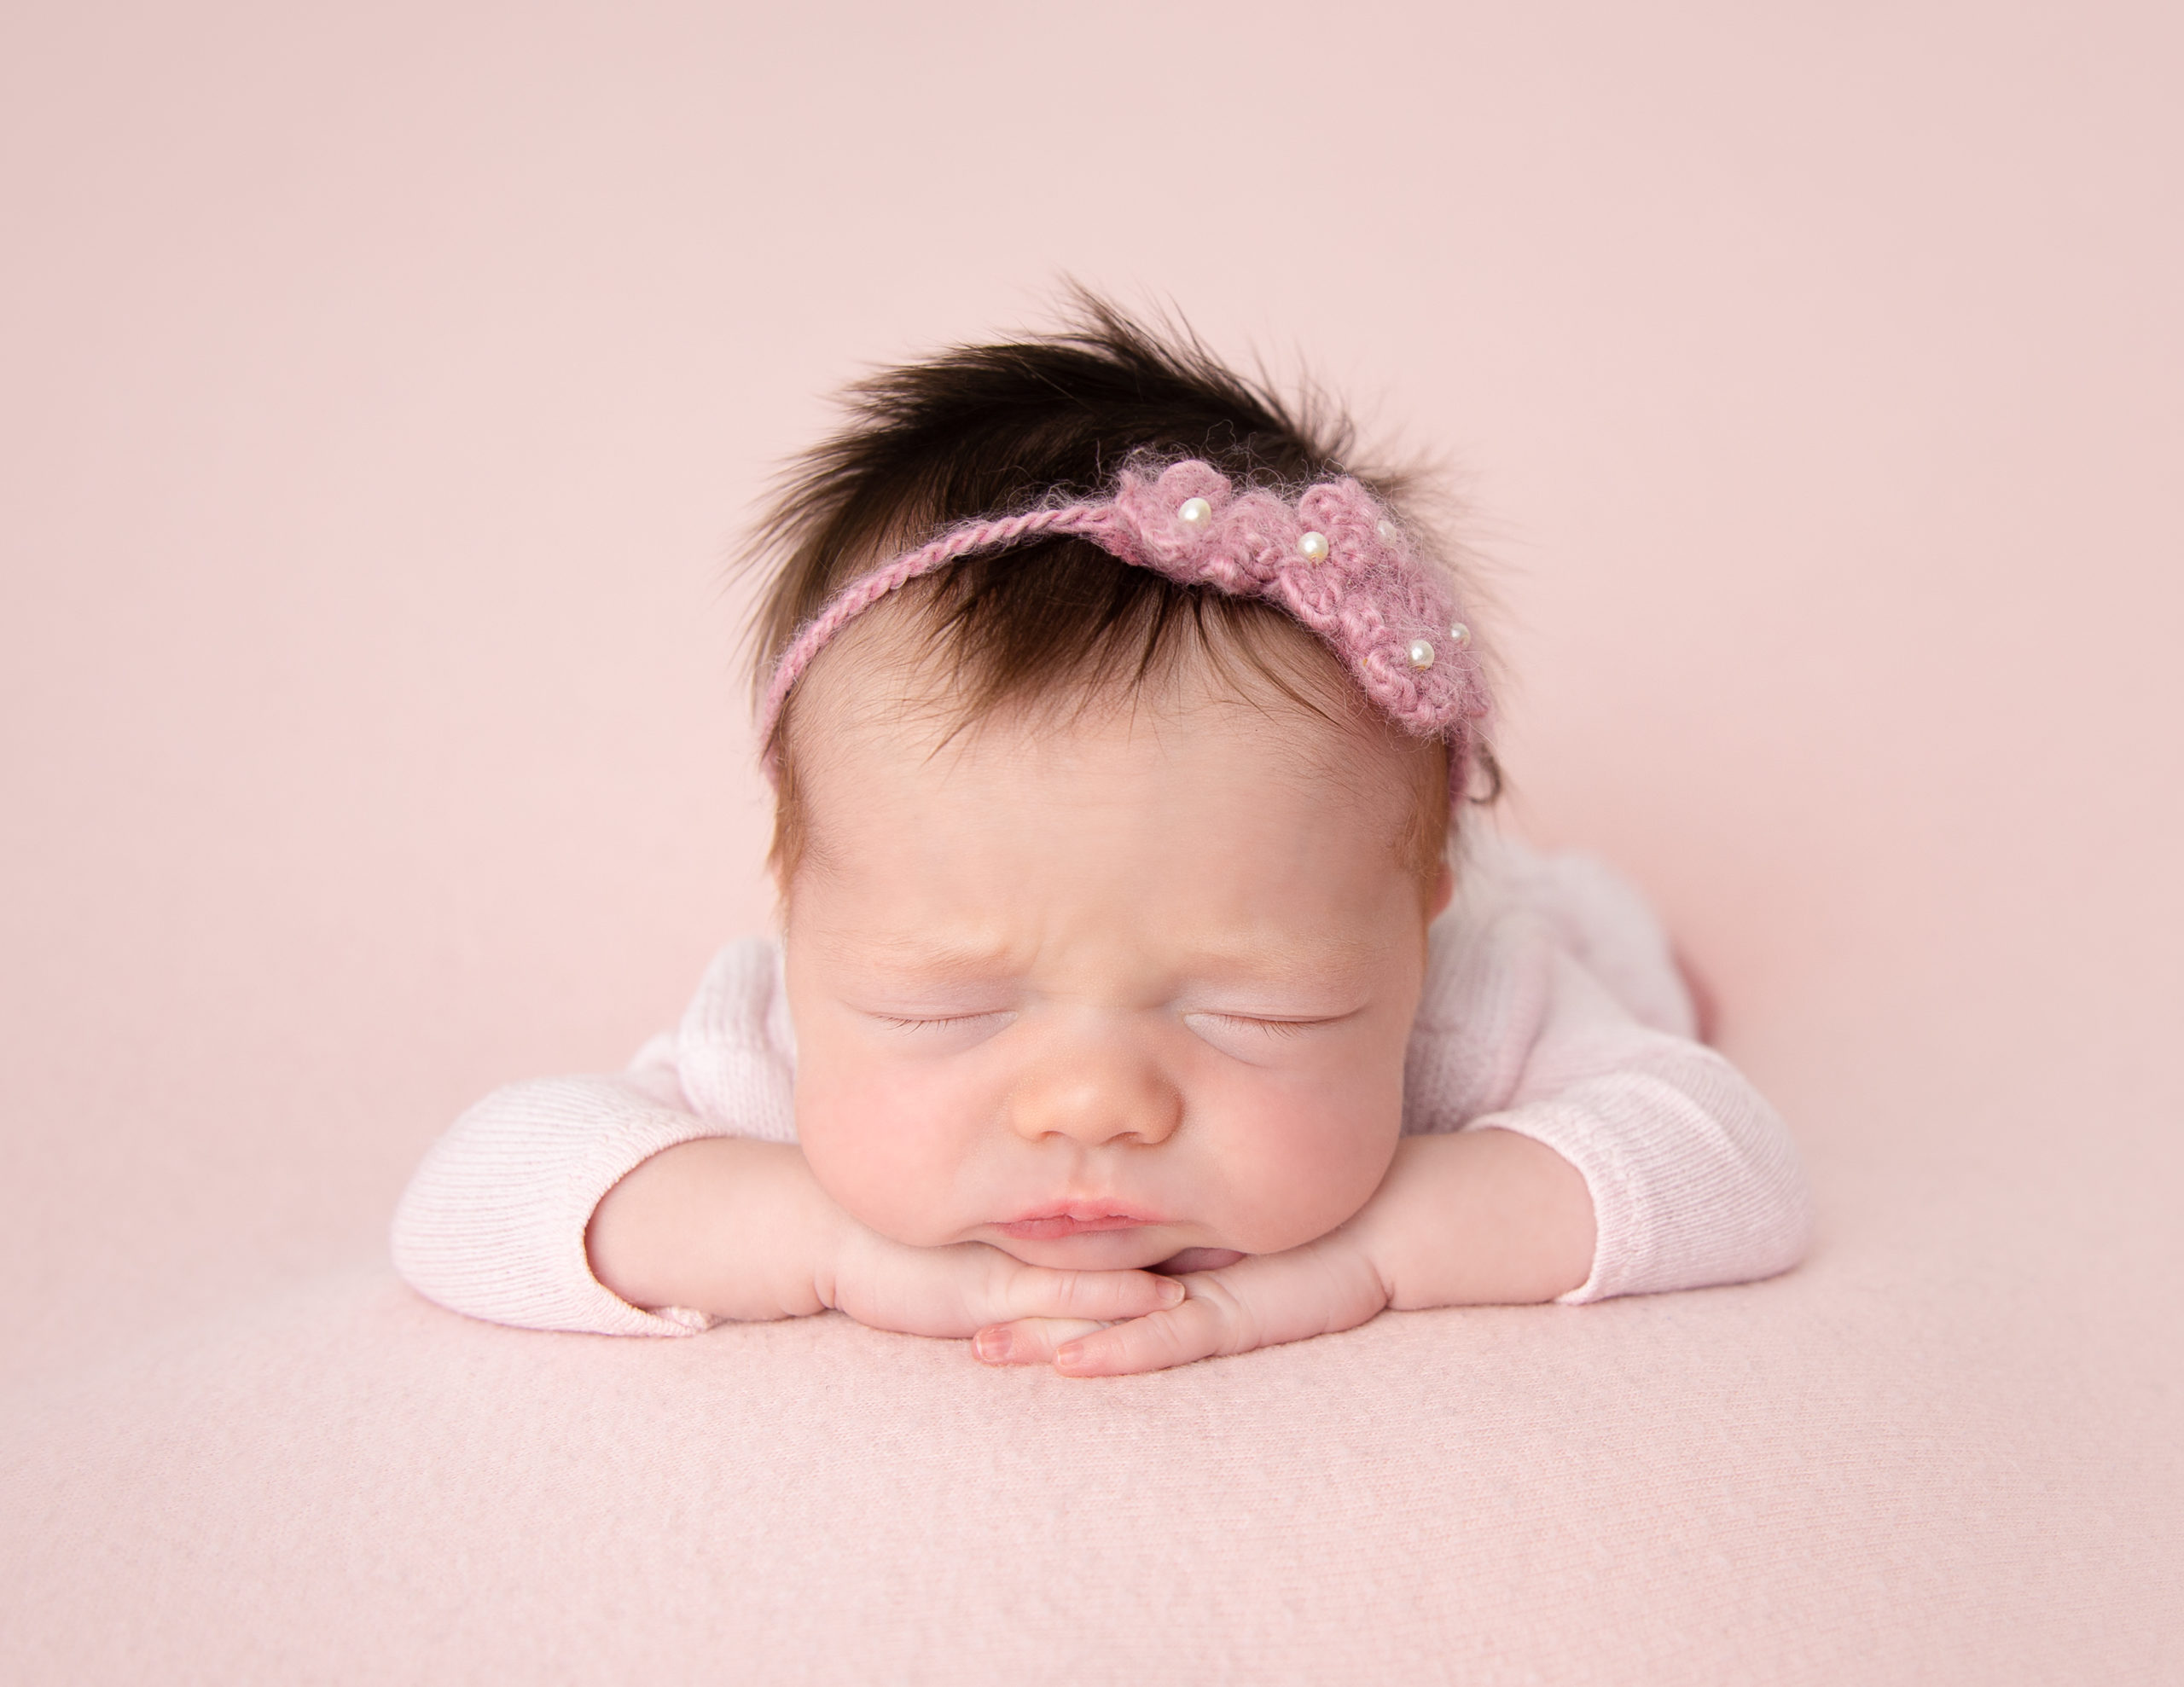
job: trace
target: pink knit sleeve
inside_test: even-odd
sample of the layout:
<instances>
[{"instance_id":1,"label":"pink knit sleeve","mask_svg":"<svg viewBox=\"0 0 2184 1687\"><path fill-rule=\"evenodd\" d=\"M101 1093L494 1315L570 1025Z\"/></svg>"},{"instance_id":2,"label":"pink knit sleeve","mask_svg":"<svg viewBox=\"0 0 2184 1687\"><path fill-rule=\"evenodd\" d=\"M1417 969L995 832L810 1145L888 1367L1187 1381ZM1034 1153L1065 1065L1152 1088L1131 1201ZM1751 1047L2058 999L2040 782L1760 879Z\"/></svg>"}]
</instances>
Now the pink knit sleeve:
<instances>
[{"instance_id":1,"label":"pink knit sleeve","mask_svg":"<svg viewBox=\"0 0 2184 1687\"><path fill-rule=\"evenodd\" d=\"M1809 1200L1794 1145L1782 1121L1748 1081L1718 1053L1658 1024L1688 1016L1666 947L1641 902L1589 862L1577 875L1585 896L1573 902L1570 877L1534 858L1436 929L1426 993L1413 1035L1405 1092L1409 1132L1498 1127L1530 1137L1556 1151L1583 1175L1594 1201L1598 1236L1592 1272L1566 1302L1750 1280L1786 1270L1804 1255L1811 1226Z\"/></svg>"},{"instance_id":2,"label":"pink knit sleeve","mask_svg":"<svg viewBox=\"0 0 2184 1687\"><path fill-rule=\"evenodd\" d=\"M792 1048L774 945L758 942L732 945L715 960L677 1029L650 1041L625 1075L526 1081L494 1092L464 1113L428 1152L404 1192L393 1221L392 1247L396 1269L419 1292L445 1307L486 1320L527 1327L613 1334L686 1335L710 1325L705 1314L682 1308L639 1309L609 1292L590 1272L584 1239L592 1213L606 1192L642 1161L683 1141L722 1134L793 1141Z\"/></svg>"}]
</instances>

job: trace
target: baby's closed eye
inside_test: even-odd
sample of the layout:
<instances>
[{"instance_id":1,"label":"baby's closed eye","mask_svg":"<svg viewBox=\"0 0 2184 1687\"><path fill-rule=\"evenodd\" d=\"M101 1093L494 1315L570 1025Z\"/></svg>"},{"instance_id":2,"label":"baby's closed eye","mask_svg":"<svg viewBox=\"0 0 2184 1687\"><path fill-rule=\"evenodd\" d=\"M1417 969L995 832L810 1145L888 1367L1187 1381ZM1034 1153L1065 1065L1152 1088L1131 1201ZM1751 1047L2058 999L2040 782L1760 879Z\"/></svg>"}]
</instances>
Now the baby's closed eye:
<instances>
[{"instance_id":1,"label":"baby's closed eye","mask_svg":"<svg viewBox=\"0 0 2184 1687\"><path fill-rule=\"evenodd\" d=\"M1195 1026L1203 1022L1246 1028L1275 1036L1295 1036L1312 1026L1329 1023L1325 1020L1312 1019L1300 1020L1241 1014L1199 1012L1186 1016L1186 1022Z\"/></svg>"},{"instance_id":2,"label":"baby's closed eye","mask_svg":"<svg viewBox=\"0 0 2184 1687\"><path fill-rule=\"evenodd\" d=\"M971 1012L894 1012L875 1011L865 1012L864 1017L887 1036L919 1046L961 1047L981 1041L1003 1029L1017 1017L1014 1010L997 1009Z\"/></svg>"},{"instance_id":3,"label":"baby's closed eye","mask_svg":"<svg viewBox=\"0 0 2184 1687\"><path fill-rule=\"evenodd\" d=\"M1293 1044L1355 1018L1355 1014L1298 1017L1199 1010L1182 1015L1184 1023L1203 1041L1223 1052L1246 1060L1262 1058L1286 1045Z\"/></svg>"}]
</instances>

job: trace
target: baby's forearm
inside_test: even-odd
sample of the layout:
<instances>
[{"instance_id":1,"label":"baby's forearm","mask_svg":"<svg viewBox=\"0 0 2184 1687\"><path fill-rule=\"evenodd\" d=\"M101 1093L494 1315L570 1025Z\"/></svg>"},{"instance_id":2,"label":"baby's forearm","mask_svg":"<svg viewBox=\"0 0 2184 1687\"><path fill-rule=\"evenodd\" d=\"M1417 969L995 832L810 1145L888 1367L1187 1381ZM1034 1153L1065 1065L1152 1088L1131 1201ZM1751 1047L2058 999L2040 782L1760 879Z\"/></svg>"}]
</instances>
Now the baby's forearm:
<instances>
[{"instance_id":1,"label":"baby's forearm","mask_svg":"<svg viewBox=\"0 0 2184 1687\"><path fill-rule=\"evenodd\" d=\"M743 1139L711 1137L672 1147L639 1165L600 1201L586 1234L593 1275L613 1293L641 1307L683 1307L728 1319L761 1320L811 1314L831 1304L834 1268L852 1224L816 1182L799 1147ZM1593 1205L1583 1176L1561 1156L1526 1137L1493 1128L1404 1139L1378 1194L1344 1230L1368 1252L1397 1308L1548 1301L1581 1284L1590 1272L1594 1238Z\"/></svg>"},{"instance_id":2,"label":"baby's forearm","mask_svg":"<svg viewBox=\"0 0 2184 1687\"><path fill-rule=\"evenodd\" d=\"M636 1307L687 1307L724 1319L763 1320L811 1314L824 1306L819 1284L845 1219L815 1181L798 1146L734 1138L706 1138L672 1147L639 1164L600 1201L586 1232L586 1246L593 1273L606 1288Z\"/></svg>"},{"instance_id":3,"label":"baby's forearm","mask_svg":"<svg viewBox=\"0 0 2184 1687\"><path fill-rule=\"evenodd\" d=\"M1520 1304L1549 1301L1583 1284L1591 1272L1595 1237L1593 1204L1584 1178L1567 1160L1540 1143L1510 1131L1485 1128L1450 1134L1405 1138L1380 1191L1352 1223L1390 1290L1390 1305L1401 1310L1472 1304Z\"/></svg>"},{"instance_id":4,"label":"baby's forearm","mask_svg":"<svg viewBox=\"0 0 2184 1687\"><path fill-rule=\"evenodd\" d=\"M726 1319L762 1321L837 1309L870 1326L921 1335L961 1337L1002 1321L1023 1318L1102 1323L1137 1318L1182 1301L1186 1290L1175 1279L1133 1270L1067 1271L1029 1266L982 1242L921 1248L893 1241L857 1222L820 1187L799 1148L746 1139L702 1139L666 1150L640 1164L601 1200L587 1231L592 1272L607 1290L639 1307L687 1307Z\"/></svg>"}]
</instances>

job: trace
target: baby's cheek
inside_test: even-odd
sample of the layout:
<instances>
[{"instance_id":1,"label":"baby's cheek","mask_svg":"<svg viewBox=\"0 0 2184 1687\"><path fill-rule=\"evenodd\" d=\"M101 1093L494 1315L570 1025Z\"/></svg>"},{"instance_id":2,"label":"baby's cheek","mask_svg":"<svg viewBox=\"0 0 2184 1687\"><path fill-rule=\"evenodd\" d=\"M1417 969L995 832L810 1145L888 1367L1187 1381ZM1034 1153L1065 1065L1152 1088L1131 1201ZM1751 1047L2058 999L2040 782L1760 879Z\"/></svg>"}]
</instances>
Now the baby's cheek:
<instances>
[{"instance_id":1,"label":"baby's cheek","mask_svg":"<svg viewBox=\"0 0 2184 1687\"><path fill-rule=\"evenodd\" d=\"M912 1245L932 1245L954 1238L950 1196L965 1149L961 1126L964 1115L941 1087L913 1075L834 1064L826 1081L799 1081L796 1101L797 1128L807 1160L821 1186L838 1204L868 1227ZM829 1069L812 1061L805 1070L815 1073Z\"/></svg>"},{"instance_id":2,"label":"baby's cheek","mask_svg":"<svg viewBox=\"0 0 2184 1687\"><path fill-rule=\"evenodd\" d=\"M1230 1209L1222 1227L1233 1244L1258 1254L1296 1246L1332 1231L1356 1213L1375 1192L1392 1159L1400 1133L1400 1090L1391 1107L1378 1097L1355 1093L1291 1094L1278 1093L1237 1099L1219 1114L1219 1128L1207 1132L1209 1145L1219 1160L1218 1178Z\"/></svg>"}]
</instances>

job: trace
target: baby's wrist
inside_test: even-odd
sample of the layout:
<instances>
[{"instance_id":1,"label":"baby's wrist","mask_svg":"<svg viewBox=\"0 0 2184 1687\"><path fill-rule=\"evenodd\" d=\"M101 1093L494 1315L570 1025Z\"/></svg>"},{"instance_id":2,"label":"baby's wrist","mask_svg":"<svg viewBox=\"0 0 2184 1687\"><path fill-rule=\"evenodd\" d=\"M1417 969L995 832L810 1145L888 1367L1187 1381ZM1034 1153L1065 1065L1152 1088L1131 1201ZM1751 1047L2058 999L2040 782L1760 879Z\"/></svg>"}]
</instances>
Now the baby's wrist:
<instances>
[{"instance_id":1,"label":"baby's wrist","mask_svg":"<svg viewBox=\"0 0 2184 1687\"><path fill-rule=\"evenodd\" d=\"M1589 1270L1594 1236L1589 1194L1580 1174L1551 1150L1522 1135L1488 1128L1451 1134L1407 1138L1401 1143L1385 1180L1368 1205L1345 1228L1352 1244L1366 1254L1398 1309L1486 1303L1528 1303L1548 1301L1583 1283Z\"/></svg>"},{"instance_id":2,"label":"baby's wrist","mask_svg":"<svg viewBox=\"0 0 2184 1687\"><path fill-rule=\"evenodd\" d=\"M812 1286L834 1249L839 1212L816 1186L798 1147L739 1139L709 1137L677 1145L639 1164L601 1200L587 1232L587 1250L594 1276L612 1292L641 1307L688 1307L724 1319L758 1321L820 1310Z\"/></svg>"},{"instance_id":3,"label":"baby's wrist","mask_svg":"<svg viewBox=\"0 0 2184 1687\"><path fill-rule=\"evenodd\" d=\"M1445 1172L1430 1151L1420 1153L1420 1145L1431 1139L1408 1137L1400 1139L1380 1184L1365 1205L1334 1233L1371 1261L1385 1280L1407 1266L1414 1269L1417 1249L1432 1228L1431 1219L1438 1204L1437 1186Z\"/></svg>"},{"instance_id":4,"label":"baby's wrist","mask_svg":"<svg viewBox=\"0 0 2184 1687\"><path fill-rule=\"evenodd\" d=\"M820 1186L805 1165L804 1186L797 1191L782 1262L787 1270L812 1298L814 1311L838 1308L839 1302L839 1285L850 1267L851 1252L871 1235Z\"/></svg>"}]
</instances>

